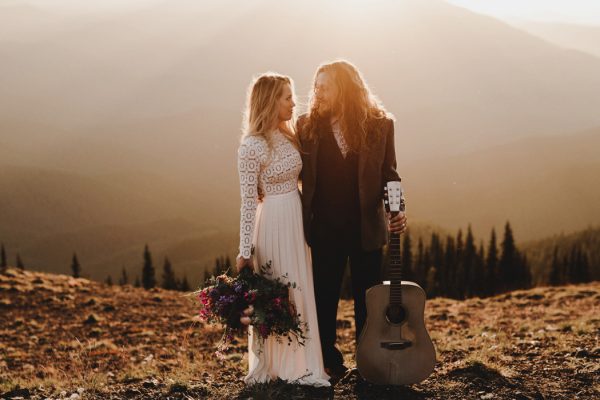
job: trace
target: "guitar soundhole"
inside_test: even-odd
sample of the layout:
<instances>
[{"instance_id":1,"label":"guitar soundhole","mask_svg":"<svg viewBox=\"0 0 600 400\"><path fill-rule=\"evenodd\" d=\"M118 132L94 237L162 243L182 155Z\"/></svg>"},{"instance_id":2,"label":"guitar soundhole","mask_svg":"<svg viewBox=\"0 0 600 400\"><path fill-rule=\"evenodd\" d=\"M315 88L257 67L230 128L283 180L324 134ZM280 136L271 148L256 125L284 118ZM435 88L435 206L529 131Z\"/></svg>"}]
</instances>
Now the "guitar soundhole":
<instances>
[{"instance_id":1,"label":"guitar soundhole","mask_svg":"<svg viewBox=\"0 0 600 400\"><path fill-rule=\"evenodd\" d=\"M389 305L387 308L386 313L386 317L389 322L393 324L399 324L405 321L406 317L406 310L400 305Z\"/></svg>"}]
</instances>

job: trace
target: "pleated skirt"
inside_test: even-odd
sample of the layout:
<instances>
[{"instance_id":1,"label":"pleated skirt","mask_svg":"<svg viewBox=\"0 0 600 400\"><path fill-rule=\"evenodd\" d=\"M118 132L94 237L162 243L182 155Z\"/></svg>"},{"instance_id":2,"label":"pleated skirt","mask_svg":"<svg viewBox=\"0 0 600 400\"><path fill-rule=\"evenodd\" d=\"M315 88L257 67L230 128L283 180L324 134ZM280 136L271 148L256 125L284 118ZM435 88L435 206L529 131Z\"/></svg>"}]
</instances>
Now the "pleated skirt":
<instances>
[{"instance_id":1,"label":"pleated skirt","mask_svg":"<svg viewBox=\"0 0 600 400\"><path fill-rule=\"evenodd\" d=\"M248 344L249 371L243 380L248 384L267 382L279 378L290 383L315 386L330 386L329 377L324 370L318 327L313 285L312 264L310 250L305 241L303 230L301 202L299 192L296 190L285 194L265 196L257 209L253 243L255 247L254 269L258 273L258 267L270 261L273 277L282 277L287 274L287 281L296 283L297 288L291 288L290 298L294 303L303 321L307 323L306 340L303 346L294 339L289 346L286 337L280 342L271 337L265 340L260 339L252 326L249 327Z\"/></svg>"}]
</instances>

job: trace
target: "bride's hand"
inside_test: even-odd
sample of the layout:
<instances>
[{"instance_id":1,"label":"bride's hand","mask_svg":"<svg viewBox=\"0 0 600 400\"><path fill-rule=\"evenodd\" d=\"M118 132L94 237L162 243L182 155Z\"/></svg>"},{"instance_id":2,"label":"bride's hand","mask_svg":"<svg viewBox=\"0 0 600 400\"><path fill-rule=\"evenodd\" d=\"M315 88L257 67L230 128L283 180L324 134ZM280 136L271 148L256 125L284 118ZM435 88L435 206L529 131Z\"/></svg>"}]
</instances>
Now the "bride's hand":
<instances>
[{"instance_id":1,"label":"bride's hand","mask_svg":"<svg viewBox=\"0 0 600 400\"><path fill-rule=\"evenodd\" d=\"M250 259L242 258L244 257L240 256L236 258L236 267L238 272L240 272L242 269L247 267L248 268L253 269L252 260Z\"/></svg>"}]
</instances>

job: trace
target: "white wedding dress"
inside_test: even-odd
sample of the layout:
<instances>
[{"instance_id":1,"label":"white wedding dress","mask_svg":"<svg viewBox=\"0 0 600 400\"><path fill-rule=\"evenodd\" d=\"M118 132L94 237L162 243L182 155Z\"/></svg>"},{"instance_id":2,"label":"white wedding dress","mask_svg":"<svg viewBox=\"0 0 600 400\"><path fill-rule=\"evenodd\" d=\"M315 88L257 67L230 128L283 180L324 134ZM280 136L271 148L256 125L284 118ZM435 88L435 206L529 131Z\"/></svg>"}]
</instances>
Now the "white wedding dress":
<instances>
[{"instance_id":1,"label":"white wedding dress","mask_svg":"<svg viewBox=\"0 0 600 400\"><path fill-rule=\"evenodd\" d=\"M241 190L240 255L250 259L252 245L255 249L254 269L258 272L258 267L270 261L274 277L287 275L287 280L297 284L297 289L291 289L290 297L303 321L307 323L306 340L303 347L294 338L290 346L286 338L279 342L270 336L262 344L250 325L248 345L249 370L243 381L249 384L267 382L278 378L293 383L316 386L330 386L329 377L324 370L318 327L314 295L311 256L303 234L302 212L300 196L298 190L298 177L302 167L302 162L299 152L281 132L277 130L272 134L270 149L265 138L258 136L248 136L243 139L238 151L238 166ZM263 196L259 203L259 193Z\"/></svg>"}]
</instances>

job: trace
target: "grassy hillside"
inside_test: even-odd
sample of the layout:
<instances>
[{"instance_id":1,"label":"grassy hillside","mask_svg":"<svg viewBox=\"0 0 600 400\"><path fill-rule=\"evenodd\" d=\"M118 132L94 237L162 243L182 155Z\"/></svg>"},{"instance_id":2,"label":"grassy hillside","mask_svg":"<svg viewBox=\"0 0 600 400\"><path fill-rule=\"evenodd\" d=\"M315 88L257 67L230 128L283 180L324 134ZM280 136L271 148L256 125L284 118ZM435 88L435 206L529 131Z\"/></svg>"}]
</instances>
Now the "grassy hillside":
<instances>
[{"instance_id":1,"label":"grassy hillside","mask_svg":"<svg viewBox=\"0 0 600 400\"><path fill-rule=\"evenodd\" d=\"M180 293L157 289L149 291L128 286L117 287L61 275L24 271L10 268L0 279L0 398L63 398L78 394L88 399L168 399L208 398L221 399L275 398L352 399L554 399L595 398L599 396L598 365L597 360L600 355L596 335L600 325L596 310L600 295L600 286L597 282L583 285L517 291L482 300L476 298L461 302L442 298L431 300L426 303L425 321L437 351L437 363L433 374L420 384L397 388L372 385L361 380L355 372L349 374L331 389L313 389L275 383L247 388L240 381L246 370L246 338L239 338L221 362L212 353L221 334L219 329L205 325L197 320L195 305ZM338 340L348 366L355 366L352 303L343 300L338 315Z\"/></svg>"}]
</instances>

